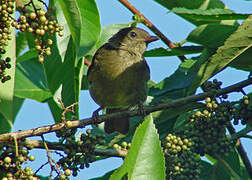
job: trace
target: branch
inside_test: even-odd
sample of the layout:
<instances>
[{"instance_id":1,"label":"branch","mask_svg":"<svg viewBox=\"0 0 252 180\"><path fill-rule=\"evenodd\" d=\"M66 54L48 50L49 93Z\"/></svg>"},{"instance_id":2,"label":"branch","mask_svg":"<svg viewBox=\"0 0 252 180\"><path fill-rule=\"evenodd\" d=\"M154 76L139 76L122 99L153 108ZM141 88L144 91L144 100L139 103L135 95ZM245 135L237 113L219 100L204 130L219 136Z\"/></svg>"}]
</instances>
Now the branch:
<instances>
[{"instance_id":1,"label":"branch","mask_svg":"<svg viewBox=\"0 0 252 180\"><path fill-rule=\"evenodd\" d=\"M170 108L175 108L184 106L190 103L203 100L207 97L214 97L218 96L232 92L238 92L244 87L252 84L252 78L251 78L249 79L248 79L238 83L219 90L207 92L189 96L175 100L164 103L162 103L155 105L148 106L144 106L145 112L148 114L152 112L158 111ZM63 122L47 126L40 127L27 130L20 131L2 134L0 136L0 142L4 142L12 140L13 135L14 136L18 139L28 137L34 136L38 136L60 130L65 128L69 129L78 128L82 128L88 125L94 124L94 120L91 118L88 118L80 120L68 121L66 123ZM124 118L128 117L141 116L141 112L138 110L127 110L129 111L117 112L112 114L102 115L98 117L95 121L95 123L100 123L112 118Z\"/></svg>"},{"instance_id":2,"label":"branch","mask_svg":"<svg viewBox=\"0 0 252 180\"><path fill-rule=\"evenodd\" d=\"M154 25L139 11L131 4L126 0L119 0L122 4L134 14L138 15L141 18L139 19L143 19L142 23L144 24L158 36L159 36L162 41L169 47L171 48L175 48L176 46ZM186 57L182 55L183 56L178 56L179 58L182 62L186 60Z\"/></svg>"},{"instance_id":3,"label":"branch","mask_svg":"<svg viewBox=\"0 0 252 180\"><path fill-rule=\"evenodd\" d=\"M240 155L243 162L250 177L252 180L252 167L250 161L244 148L241 142L240 143L240 139L236 140L239 142L235 144L238 144L236 145L237 147L238 152ZM231 135L235 134L236 132L234 128L231 123L229 124L231 125L227 126L228 130L229 131Z\"/></svg>"},{"instance_id":4,"label":"branch","mask_svg":"<svg viewBox=\"0 0 252 180\"><path fill-rule=\"evenodd\" d=\"M94 154L98 156L102 156L117 157L126 157L128 150L124 149L105 149L97 148L94 150ZM38 140L25 139L21 144L30 149L36 148L39 149L45 149L44 141ZM51 142L45 141L46 144L48 149L58 151L65 151L63 150L68 148L64 145L56 142ZM10 145L9 142L8 143L7 141L8 145ZM78 152L76 153L80 153L82 152Z\"/></svg>"}]
</instances>

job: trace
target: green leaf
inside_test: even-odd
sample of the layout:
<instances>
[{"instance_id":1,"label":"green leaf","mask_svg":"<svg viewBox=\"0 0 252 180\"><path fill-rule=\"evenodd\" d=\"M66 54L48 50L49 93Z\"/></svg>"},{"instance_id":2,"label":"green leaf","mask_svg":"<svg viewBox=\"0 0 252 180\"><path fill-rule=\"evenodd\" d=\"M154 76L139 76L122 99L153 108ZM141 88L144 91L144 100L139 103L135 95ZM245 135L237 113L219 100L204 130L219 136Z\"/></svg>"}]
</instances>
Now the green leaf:
<instances>
[{"instance_id":1,"label":"green leaf","mask_svg":"<svg viewBox=\"0 0 252 180\"><path fill-rule=\"evenodd\" d=\"M170 11L172 12L188 18L195 19L195 21L211 21L211 22L223 20L233 20L244 19L248 18L249 15L252 15L250 14L237 14L231 10L227 9L217 8L204 10L200 9L196 9L178 8L174 8Z\"/></svg>"},{"instance_id":2,"label":"green leaf","mask_svg":"<svg viewBox=\"0 0 252 180\"><path fill-rule=\"evenodd\" d=\"M225 4L220 0L207 0L209 1L203 0L192 1L188 0L171 0L167 1L163 0L153 0L155 1L163 6L168 9L179 8L184 7L182 8L191 9L198 9L203 10L214 9L219 8L217 9L222 9L226 8ZM178 15L195 25L198 26L203 24L212 23L212 21L204 20L206 21L198 21L193 18L187 16L183 14L178 14ZM225 21L220 21L218 22L214 21L214 23L228 24L231 25L236 24L238 23L234 20L223 20Z\"/></svg>"},{"instance_id":3,"label":"green leaf","mask_svg":"<svg viewBox=\"0 0 252 180\"><path fill-rule=\"evenodd\" d=\"M17 57L26 49L28 44L27 45L27 41L25 37L24 33L22 33L18 31L16 37L16 44L18 44L18 46L16 48L16 55Z\"/></svg>"},{"instance_id":4,"label":"green leaf","mask_svg":"<svg viewBox=\"0 0 252 180\"><path fill-rule=\"evenodd\" d=\"M203 180L209 180L212 178L210 177L209 176L209 175L211 172L213 168L213 167L214 166L209 163L205 161L201 160L200 165L200 179Z\"/></svg>"},{"instance_id":5,"label":"green leaf","mask_svg":"<svg viewBox=\"0 0 252 180\"><path fill-rule=\"evenodd\" d=\"M155 57L172 56L176 56L192 54L201 53L204 48L201 46L182 46L184 47L179 47L170 49L166 49L161 47L161 48L152 49L148 51L145 51L144 54L145 57Z\"/></svg>"},{"instance_id":6,"label":"green leaf","mask_svg":"<svg viewBox=\"0 0 252 180\"><path fill-rule=\"evenodd\" d=\"M47 87L45 74L44 72L43 65L39 63L36 59L31 59L31 60L20 62L22 63L17 64L16 70L15 87L15 96L22 98L27 98L35 100L39 102L43 102L45 101L52 96L52 95L48 87Z\"/></svg>"},{"instance_id":7,"label":"green leaf","mask_svg":"<svg viewBox=\"0 0 252 180\"><path fill-rule=\"evenodd\" d=\"M80 44L80 40L81 22L81 15L79 10L78 7L77 1L73 0L60 0L57 2L59 2L61 9L61 11L59 7L56 1L57 6L56 7L60 12L60 14L62 10L65 16L61 18L67 19L66 20L69 28L70 29L72 38L73 38L74 44L76 47L76 49L78 49ZM61 17L58 14L57 13L57 18Z\"/></svg>"},{"instance_id":8,"label":"green leaf","mask_svg":"<svg viewBox=\"0 0 252 180\"><path fill-rule=\"evenodd\" d=\"M73 39L70 35L70 31L66 25L66 20L62 15L62 11L57 1L55 5L57 10L57 18L60 23L64 26L64 36L60 37L56 36L50 37L54 43L51 47L52 51L52 55L47 57L46 58L44 64L46 74L46 78L48 86L51 92L53 97L49 101L49 106L54 117L55 122L61 122L61 115L62 111L60 109L61 107L57 99L61 99L65 106L66 107L74 103L79 101L79 87L80 89L79 80L79 73L82 71L78 70L76 72L76 65L78 69L78 60L76 56L76 47L74 43ZM79 117L78 110L78 104L75 110L75 114L77 118Z\"/></svg>"},{"instance_id":9,"label":"green leaf","mask_svg":"<svg viewBox=\"0 0 252 180\"><path fill-rule=\"evenodd\" d=\"M132 145L126 157L122 166L111 175L110 180L114 180L114 179L118 180L127 175L129 179L165 179L165 165L163 152L161 146L158 135L153 122L152 113L146 117L144 121L137 129L134 136L132 141Z\"/></svg>"},{"instance_id":10,"label":"green leaf","mask_svg":"<svg viewBox=\"0 0 252 180\"><path fill-rule=\"evenodd\" d=\"M69 0L60 0L59 2L64 13L65 17L73 38L74 45L75 45L78 57L80 57L84 56L89 53L98 40L99 38L101 29L99 13L97 6L94 0L75 0L77 1Z\"/></svg>"},{"instance_id":11,"label":"green leaf","mask_svg":"<svg viewBox=\"0 0 252 180\"><path fill-rule=\"evenodd\" d=\"M30 49L30 50L21 55L17 57L16 63L20 63L20 62L28 60L35 59L38 57L38 52L34 49Z\"/></svg>"},{"instance_id":12,"label":"green leaf","mask_svg":"<svg viewBox=\"0 0 252 180\"><path fill-rule=\"evenodd\" d=\"M216 48L224 44L224 42L237 28L237 26L226 25L220 24L205 24L199 26L195 29L188 35L187 40L194 43L200 44L206 47L211 48Z\"/></svg>"},{"instance_id":13,"label":"green leaf","mask_svg":"<svg viewBox=\"0 0 252 180\"><path fill-rule=\"evenodd\" d=\"M10 37L11 35L12 39L8 41L8 46L5 47L6 53L0 57L2 58L0 59L5 59L6 57L10 57L11 61L10 62L11 68L5 70L6 74L11 76L11 79L7 81L4 83L0 82L0 125L1 129L0 130L0 134L2 133L9 132L12 127L14 122L15 114L14 107L15 109L14 98L14 90L15 70L16 53L15 48L16 46L15 31L13 27L10 28L11 32Z\"/></svg>"},{"instance_id":14,"label":"green leaf","mask_svg":"<svg viewBox=\"0 0 252 180\"><path fill-rule=\"evenodd\" d=\"M81 17L81 22L80 41L80 48L77 54L79 58L80 57L87 55L92 49L93 48L100 37L101 29L100 18L98 9L95 0L77 0L78 5Z\"/></svg>"},{"instance_id":15,"label":"green leaf","mask_svg":"<svg viewBox=\"0 0 252 180\"><path fill-rule=\"evenodd\" d=\"M209 174L212 178L217 179L230 179L231 177L235 180L241 180L240 174L241 176L241 170L239 157L236 151L232 151L234 152L231 152L226 156L223 158L224 157L220 157L220 159L216 159L208 155L205 156L210 160L210 161L214 163L214 165L210 173Z\"/></svg>"},{"instance_id":16,"label":"green leaf","mask_svg":"<svg viewBox=\"0 0 252 180\"><path fill-rule=\"evenodd\" d=\"M189 86L190 86L194 79L195 74L197 73L197 69L193 66L196 61L191 59L189 59L182 63L181 63L179 67L170 77L166 78L160 82L151 87L149 91L149 95L154 96L159 96L168 92L180 89L183 89Z\"/></svg>"},{"instance_id":17,"label":"green leaf","mask_svg":"<svg viewBox=\"0 0 252 180\"><path fill-rule=\"evenodd\" d=\"M218 48L217 52L213 55L210 58L210 59L201 64L201 66L193 83L191 87L194 87L191 89L194 89L200 85L201 85L207 80L222 70L227 66L233 61L240 57L241 55L251 48L252 44L252 16L251 16L246 20L245 20L239 28L226 40L224 45ZM246 60L248 65L252 64L250 63L252 62L247 59Z\"/></svg>"}]
</instances>

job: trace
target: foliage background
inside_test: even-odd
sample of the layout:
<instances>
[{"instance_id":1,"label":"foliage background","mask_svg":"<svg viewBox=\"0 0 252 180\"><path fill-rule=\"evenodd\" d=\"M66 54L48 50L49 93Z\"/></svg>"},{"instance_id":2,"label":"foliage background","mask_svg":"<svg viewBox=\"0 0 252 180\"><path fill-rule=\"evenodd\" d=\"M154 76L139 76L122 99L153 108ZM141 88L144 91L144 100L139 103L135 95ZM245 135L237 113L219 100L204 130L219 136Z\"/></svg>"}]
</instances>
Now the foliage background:
<instances>
[{"instance_id":1,"label":"foliage background","mask_svg":"<svg viewBox=\"0 0 252 180\"><path fill-rule=\"evenodd\" d=\"M187 35L196 27L178 16L172 13L168 13L167 9L164 8L152 0L145 0L144 3L140 0L132 0L131 3L137 8L168 37L174 42L178 42L184 40L187 36ZM14 126L13 131L28 129L55 123L47 105L30 100L26 100L17 117ZM96 0L99 9L102 27L110 24L121 23L129 23L131 20L132 14L123 6L117 1L108 1ZM177 68L181 61L176 57L163 57L161 58L147 58L147 60L151 70L151 79L158 82L172 74ZM122 164L122 160L115 158L110 158L105 160L99 161L91 164L90 168L84 170L79 173L77 177L70 179L86 179L100 176L109 171L120 166ZM230 68L228 68L213 78L218 78L218 80L223 81L223 87L227 86L239 81L247 78L248 73ZM90 117L92 113L98 106L93 101L89 95L88 91L81 91L80 96L80 118ZM252 1L236 0L223 0L224 3L232 10L238 13L252 13ZM46 162L47 160L45 151L37 150L33 150L32 152L40 162ZM252 152L247 150L252 149L252 143L242 139L250 160L252 160ZM149 49L160 47L167 47L161 41L150 44ZM39 174L48 174L48 169L44 167ZM229 97L236 98L241 97L241 94L234 93ZM45 135L46 140L53 140L53 135ZM38 168L41 164L37 164L36 161L30 167ZM245 92L252 92L252 87L245 88ZM139 26L152 33L148 29L141 25Z\"/></svg>"}]
</instances>

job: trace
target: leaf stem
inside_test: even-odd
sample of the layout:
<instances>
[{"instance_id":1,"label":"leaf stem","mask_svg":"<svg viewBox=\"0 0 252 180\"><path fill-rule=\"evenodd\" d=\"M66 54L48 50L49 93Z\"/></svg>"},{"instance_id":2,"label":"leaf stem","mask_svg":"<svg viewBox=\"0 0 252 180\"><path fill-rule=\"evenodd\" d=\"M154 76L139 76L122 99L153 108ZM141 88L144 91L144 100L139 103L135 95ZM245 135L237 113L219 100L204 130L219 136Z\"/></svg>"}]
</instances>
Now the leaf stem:
<instances>
[{"instance_id":1,"label":"leaf stem","mask_svg":"<svg viewBox=\"0 0 252 180\"><path fill-rule=\"evenodd\" d=\"M195 102L203 100L207 97L214 97L233 92L240 92L240 89L244 87L252 84L252 78L245 80L235 84L219 90L206 92L205 93L201 93L197 95L193 95L178 99L167 102L163 102L161 103L149 106L144 106L145 111L147 114L153 112L163 110L170 108L175 108L180 107L180 108L193 102ZM11 140L14 135L15 135L17 139L34 136L41 136L41 135L57 131L58 130L66 129L64 121L60 123L57 123L52 125L46 126L20 131L13 132L2 134L0 134L0 143L3 142L7 142ZM96 120L96 123L100 123L103 122L108 119L115 118L123 118L128 117L141 116L141 115L138 109L136 110L131 110L104 115L100 115ZM85 127L85 126L93 124L94 122L92 118L85 118L87 119L78 120L74 120L69 124L68 129L81 128ZM230 133L233 134L235 133Z\"/></svg>"}]
</instances>

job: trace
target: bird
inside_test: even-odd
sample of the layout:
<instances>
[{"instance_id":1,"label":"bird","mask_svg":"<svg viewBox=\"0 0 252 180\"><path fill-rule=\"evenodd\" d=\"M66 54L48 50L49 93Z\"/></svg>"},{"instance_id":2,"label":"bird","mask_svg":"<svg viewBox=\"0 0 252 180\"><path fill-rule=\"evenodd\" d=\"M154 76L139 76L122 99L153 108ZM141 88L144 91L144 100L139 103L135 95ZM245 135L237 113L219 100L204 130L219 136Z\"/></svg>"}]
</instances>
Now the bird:
<instances>
[{"instance_id":1,"label":"bird","mask_svg":"<svg viewBox=\"0 0 252 180\"><path fill-rule=\"evenodd\" d=\"M140 108L147 98L148 89L146 84L150 78L150 69L143 56L143 54L146 49L148 44L159 39L158 37L152 36L146 31L140 28L134 27L127 27L121 29L115 34L103 45L96 51L92 59L92 61L87 73L87 78L90 85L89 91L92 98L100 107L98 110L105 108L106 114L123 111L138 105ZM114 132L118 132L122 134L128 134L130 124L129 122L129 118L113 118L105 121L104 129L107 134L110 134Z\"/></svg>"}]
</instances>

